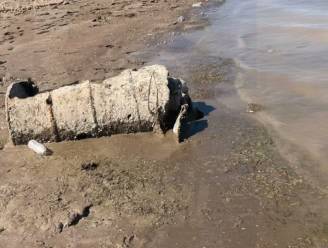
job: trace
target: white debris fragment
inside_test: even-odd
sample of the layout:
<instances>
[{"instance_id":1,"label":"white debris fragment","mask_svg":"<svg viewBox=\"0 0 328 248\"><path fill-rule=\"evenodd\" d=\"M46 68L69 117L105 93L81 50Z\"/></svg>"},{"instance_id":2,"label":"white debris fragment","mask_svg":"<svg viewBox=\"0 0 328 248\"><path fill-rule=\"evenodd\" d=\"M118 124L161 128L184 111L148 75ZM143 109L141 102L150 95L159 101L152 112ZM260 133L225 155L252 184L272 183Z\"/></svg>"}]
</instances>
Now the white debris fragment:
<instances>
[{"instance_id":1,"label":"white debris fragment","mask_svg":"<svg viewBox=\"0 0 328 248\"><path fill-rule=\"evenodd\" d=\"M193 4L192 3L192 7L198 7L196 8L202 7L202 2L198 2Z\"/></svg>"},{"instance_id":2,"label":"white debris fragment","mask_svg":"<svg viewBox=\"0 0 328 248\"><path fill-rule=\"evenodd\" d=\"M45 156L46 154L47 156L48 150L44 145L40 143L35 140L30 140L28 143L28 148L29 148L39 155Z\"/></svg>"}]
</instances>

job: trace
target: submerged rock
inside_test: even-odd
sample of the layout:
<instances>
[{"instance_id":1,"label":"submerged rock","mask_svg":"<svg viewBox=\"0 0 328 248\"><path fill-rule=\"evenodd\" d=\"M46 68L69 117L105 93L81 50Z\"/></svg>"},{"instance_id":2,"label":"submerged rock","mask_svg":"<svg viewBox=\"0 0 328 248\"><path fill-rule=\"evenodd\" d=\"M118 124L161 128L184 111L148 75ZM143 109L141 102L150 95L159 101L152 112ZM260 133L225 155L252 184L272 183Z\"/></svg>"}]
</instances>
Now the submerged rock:
<instances>
[{"instance_id":1,"label":"submerged rock","mask_svg":"<svg viewBox=\"0 0 328 248\"><path fill-rule=\"evenodd\" d=\"M253 113L258 112L263 110L263 106L259 104L255 103L248 103L246 111L248 113Z\"/></svg>"},{"instance_id":2,"label":"submerged rock","mask_svg":"<svg viewBox=\"0 0 328 248\"><path fill-rule=\"evenodd\" d=\"M54 141L59 141L102 136L123 133L142 132L156 130L160 130L164 132L173 127L181 108L182 103L192 105L185 83L178 79L170 77L166 67L159 65L154 65L135 70L125 70L120 75L105 80L100 84L87 81L74 85L66 86L50 91L39 93L37 87L31 80L14 82L8 88L6 96L6 108L7 120L11 139L14 144L26 144L31 138L41 142Z\"/></svg>"}]
</instances>

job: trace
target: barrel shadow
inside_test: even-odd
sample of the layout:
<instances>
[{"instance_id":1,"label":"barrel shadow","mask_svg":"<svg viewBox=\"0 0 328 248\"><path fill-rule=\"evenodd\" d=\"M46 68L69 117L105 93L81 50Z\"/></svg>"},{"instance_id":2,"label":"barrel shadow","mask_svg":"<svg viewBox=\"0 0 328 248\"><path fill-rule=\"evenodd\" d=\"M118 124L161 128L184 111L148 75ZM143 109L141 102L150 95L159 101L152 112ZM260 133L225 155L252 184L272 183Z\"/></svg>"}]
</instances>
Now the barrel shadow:
<instances>
[{"instance_id":1,"label":"barrel shadow","mask_svg":"<svg viewBox=\"0 0 328 248\"><path fill-rule=\"evenodd\" d=\"M196 120L189 123L187 124L189 125L188 129L187 138L189 138L195 135L200 132L201 132L207 128L208 128L208 120L206 119L199 119L201 120ZM203 113L204 117L208 116L209 114L215 110L215 107L209 105L202 101L198 102L193 102L194 108L197 109Z\"/></svg>"}]
</instances>

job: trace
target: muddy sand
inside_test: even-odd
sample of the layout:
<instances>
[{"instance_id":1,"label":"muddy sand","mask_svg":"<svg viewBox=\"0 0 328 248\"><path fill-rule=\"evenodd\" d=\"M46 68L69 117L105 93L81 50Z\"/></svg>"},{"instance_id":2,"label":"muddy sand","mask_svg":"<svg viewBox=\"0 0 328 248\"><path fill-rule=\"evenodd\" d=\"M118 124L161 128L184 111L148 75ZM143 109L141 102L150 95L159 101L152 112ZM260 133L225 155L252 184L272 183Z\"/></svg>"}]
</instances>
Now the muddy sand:
<instances>
[{"instance_id":1,"label":"muddy sand","mask_svg":"<svg viewBox=\"0 0 328 248\"><path fill-rule=\"evenodd\" d=\"M328 217L324 210L327 203L327 192L310 181L296 170L294 166L280 155L275 141L270 136L267 130L245 111L247 104L240 102L244 110L232 110L217 101L216 97L232 97L239 101L233 85L236 69L232 61L218 58L194 60L186 66L176 66L172 71L175 76L185 78L190 84L192 97L207 116L191 125L189 140L179 145L170 131L163 137L151 133L123 135L76 141L46 144L54 153L47 157L37 156L25 146L6 147L0 151L0 247L214 247L328 247ZM83 79L97 80L117 74L124 68L139 67L149 61L140 57L132 56L133 52L170 41L171 34L201 26L207 21L198 21L203 10L190 10L192 1L99 1L67 1L30 8L27 1L18 7L1 8L0 72L4 77L1 87L1 141L5 143L7 130L3 113L4 93L10 77L31 77L39 83L41 89L51 89ZM187 17L182 24L176 21L181 14Z\"/></svg>"}]
</instances>

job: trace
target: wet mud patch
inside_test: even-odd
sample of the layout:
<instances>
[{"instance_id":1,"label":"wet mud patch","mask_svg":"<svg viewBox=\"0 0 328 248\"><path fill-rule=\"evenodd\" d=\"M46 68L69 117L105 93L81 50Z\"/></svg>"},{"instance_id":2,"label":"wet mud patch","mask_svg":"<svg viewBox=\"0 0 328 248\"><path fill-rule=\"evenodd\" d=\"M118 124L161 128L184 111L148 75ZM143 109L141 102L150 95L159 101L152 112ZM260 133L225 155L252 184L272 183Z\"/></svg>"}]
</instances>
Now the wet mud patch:
<instances>
[{"instance_id":1,"label":"wet mud patch","mask_svg":"<svg viewBox=\"0 0 328 248\"><path fill-rule=\"evenodd\" d=\"M125 247L142 242L142 233L148 230L154 230L165 224L171 223L180 212L186 209L189 197L187 189L183 186L174 184L176 169L167 161L158 161L139 159L120 159L110 160L106 158L93 160L70 159L69 162L55 156L44 159L34 160L32 165L28 165L23 162L6 169L1 168L0 200L0 214L1 230L0 241L7 247L15 247L23 240L30 247L34 247L36 240L42 241L46 246L59 245L59 247L66 247L71 244L82 244L88 240L92 240L92 246L103 244L113 244L112 248L121 245ZM25 175L19 184L14 184L12 179ZM85 236L80 243L75 239L76 234Z\"/></svg>"},{"instance_id":2,"label":"wet mud patch","mask_svg":"<svg viewBox=\"0 0 328 248\"><path fill-rule=\"evenodd\" d=\"M193 52L190 47L186 52L175 54L175 60L163 53L159 60L155 60L154 62L166 65L172 75L184 79L191 88L190 92L192 99L213 99L218 95L217 88L219 84L226 83L232 86L237 74L237 68L235 63L232 59L222 58L214 56L194 56ZM147 56L147 51L144 54L138 55L142 58Z\"/></svg>"},{"instance_id":3,"label":"wet mud patch","mask_svg":"<svg viewBox=\"0 0 328 248\"><path fill-rule=\"evenodd\" d=\"M236 74L235 72L236 68L234 62L229 59L213 58L209 58L206 63L201 63L203 62L197 63L193 68L193 66L188 69L188 74L190 77L190 83L194 88L192 97L199 99L212 99L216 97L218 93L217 92L217 84L228 83L232 83Z\"/></svg>"},{"instance_id":4,"label":"wet mud patch","mask_svg":"<svg viewBox=\"0 0 328 248\"><path fill-rule=\"evenodd\" d=\"M279 153L275 143L265 128L246 113L234 112L221 104L212 104L212 100L206 103L214 106L219 110L215 110L208 116L208 126L201 135L195 135L185 144L183 153L177 154L176 163L183 161L180 165L179 181L187 185L191 192L191 196L188 208L185 213L185 218L174 224L165 226L155 233L146 247L173 247L177 242L182 247L278 247L327 247L327 241L324 237L325 233L324 224L328 218L325 208L328 199L325 190L316 187L309 182L292 167Z\"/></svg>"},{"instance_id":5,"label":"wet mud patch","mask_svg":"<svg viewBox=\"0 0 328 248\"><path fill-rule=\"evenodd\" d=\"M263 247L279 244L278 246L297 247L326 247L327 241L323 236L322 224L328 219L324 207L327 203L327 195L325 191L313 185L301 175L281 156L277 150L276 145L266 130L260 125L252 125L239 134L239 141L232 145L232 152L230 157L225 163L224 174L231 184L225 191L225 197L226 205L235 205L231 209L234 216L240 216L234 219L235 228L245 231L253 232L252 222L251 218L255 218L255 232L262 240L255 242ZM253 204L252 211L239 209L235 204L240 200L247 210L249 204Z\"/></svg>"},{"instance_id":6,"label":"wet mud patch","mask_svg":"<svg viewBox=\"0 0 328 248\"><path fill-rule=\"evenodd\" d=\"M178 186L173 186L169 181L169 174L171 174L168 167L162 162L158 163L142 160L137 160L130 163L122 161L118 162L114 161L102 161L96 169L86 171L79 182L78 187L84 195L89 201L99 205L106 205L110 211L114 211L119 215L131 215L138 216L144 219L148 218L150 222L159 224L162 219L173 215L178 211L184 208L184 204L179 198L181 191Z\"/></svg>"}]
</instances>

